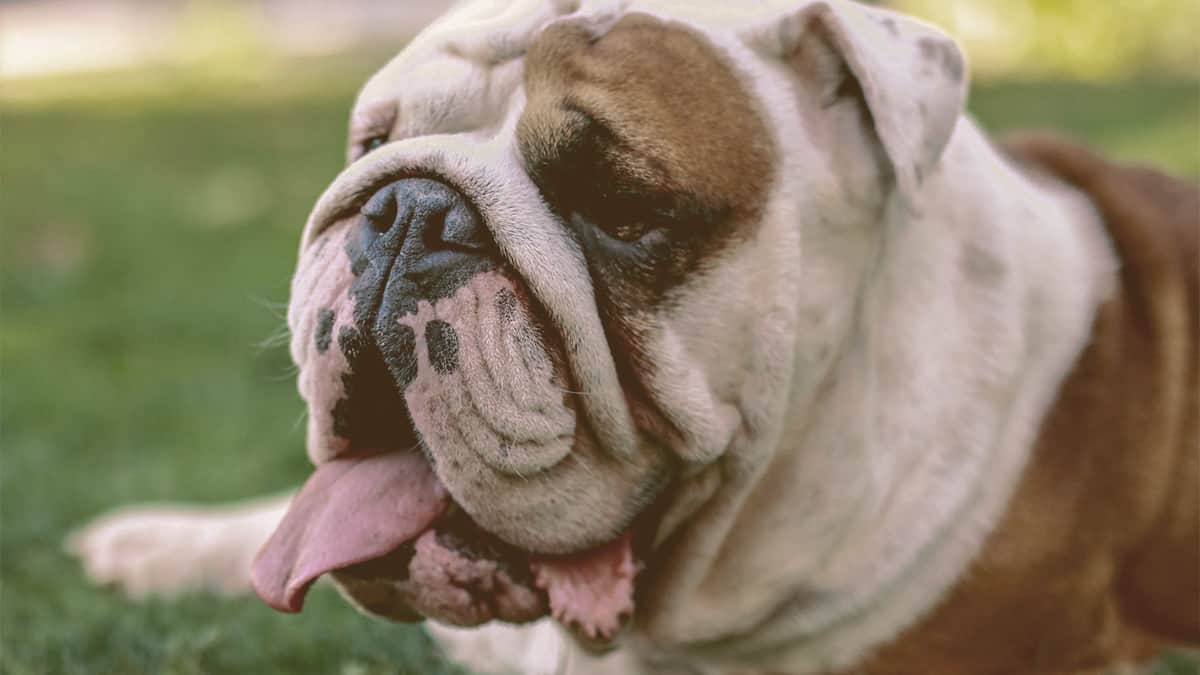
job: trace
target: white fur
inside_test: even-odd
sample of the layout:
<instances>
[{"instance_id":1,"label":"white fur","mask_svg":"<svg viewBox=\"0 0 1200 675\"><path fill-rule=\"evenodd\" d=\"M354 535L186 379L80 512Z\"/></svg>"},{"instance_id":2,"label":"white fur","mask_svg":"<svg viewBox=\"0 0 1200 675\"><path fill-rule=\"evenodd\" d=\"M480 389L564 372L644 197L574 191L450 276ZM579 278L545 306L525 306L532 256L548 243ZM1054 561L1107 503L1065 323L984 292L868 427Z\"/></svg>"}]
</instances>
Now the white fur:
<instances>
[{"instance_id":1,"label":"white fur","mask_svg":"<svg viewBox=\"0 0 1200 675\"><path fill-rule=\"evenodd\" d=\"M224 594L244 594L250 591L250 565L257 552L273 531L288 507L290 496L276 496L216 507L176 505L142 505L118 510L97 518L68 537L64 548L82 561L85 574L94 582L114 585L136 600L153 595L173 595L190 591L214 591Z\"/></svg>"},{"instance_id":2,"label":"white fur","mask_svg":"<svg viewBox=\"0 0 1200 675\"><path fill-rule=\"evenodd\" d=\"M600 33L625 11L644 11L690 23L726 53L765 112L779 152L777 175L758 234L677 291L676 312L658 318L655 391L691 442L679 449L698 494L667 519L654 560L658 583L646 592L629 645L653 672L739 673L758 667L801 674L848 666L922 617L958 579L1004 511L1056 388L1086 342L1095 309L1109 291L1114 262L1097 216L1083 197L1060 185L1032 182L1000 157L961 110L965 82L930 68L920 39L950 50L944 34L910 19L846 2L526 2L468 2L437 23L366 86L360 103L399 98L402 138L349 167L320 199L305 233L307 247L322 226L352 210L380 177L415 169L437 172L469 195L495 226L495 237L566 337L576 378L588 392L586 413L612 452L635 452L636 440L598 320L582 255L551 215L517 161L512 132L523 105L520 57L533 36L555 20L579 20ZM141 591L173 590L210 580L219 560L238 559L265 538L266 506L258 517L130 514L94 525L74 542L89 574ZM524 628L432 629L464 661L498 673L633 673L629 652L597 664L583 657L547 623ZM863 88L889 167L879 168L851 110L820 111L779 58L805 40L811 20L822 21ZM202 531L214 542L187 574L143 562L162 540L177 543ZM886 194L863 189L891 171L899 189Z\"/></svg>"},{"instance_id":3,"label":"white fur","mask_svg":"<svg viewBox=\"0 0 1200 675\"><path fill-rule=\"evenodd\" d=\"M576 648L569 637L549 618L528 625L518 626L494 623L479 628L465 629L427 622L427 629L454 661L486 675L630 675L638 668L626 651L600 656L592 656Z\"/></svg>"}]
</instances>

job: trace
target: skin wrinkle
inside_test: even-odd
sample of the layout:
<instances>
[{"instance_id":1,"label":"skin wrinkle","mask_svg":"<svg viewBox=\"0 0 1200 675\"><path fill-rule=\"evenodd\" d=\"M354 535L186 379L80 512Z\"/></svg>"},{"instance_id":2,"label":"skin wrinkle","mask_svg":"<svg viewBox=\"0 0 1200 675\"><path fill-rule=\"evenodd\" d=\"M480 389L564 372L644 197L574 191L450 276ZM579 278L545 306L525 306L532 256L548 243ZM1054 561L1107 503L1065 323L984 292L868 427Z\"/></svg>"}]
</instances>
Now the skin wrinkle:
<instances>
[{"instance_id":1,"label":"skin wrinkle","mask_svg":"<svg viewBox=\"0 0 1200 675\"><path fill-rule=\"evenodd\" d=\"M492 397L486 396L479 377L468 377L468 389L472 409L478 418L488 425L489 429L503 441L511 445L515 442L525 445L534 444L538 445L550 443L567 438L572 432L554 430L554 422L538 409L532 408L521 408L514 405L505 405L493 402ZM516 419L519 415L528 428L517 431L504 421Z\"/></svg>"},{"instance_id":2,"label":"skin wrinkle","mask_svg":"<svg viewBox=\"0 0 1200 675\"><path fill-rule=\"evenodd\" d=\"M498 378L492 369L507 362L490 359L479 359L471 362L471 367L465 371L472 404L479 418L483 419L498 435L510 440L548 442L563 436L561 432L549 431L555 423L541 415L531 421L527 416L533 411L531 406L493 404L494 394L503 392L503 387L496 385ZM495 326L495 322L488 322L486 317L478 316L478 307L489 307L493 304L490 297L484 302L477 292L472 297L476 316L471 317L473 326ZM481 378L472 374L485 373L494 385L490 388L485 388ZM553 437L549 438L541 433L535 433L530 437L531 429L544 426ZM531 382L531 389L547 390L544 382ZM523 432L512 425L519 419L528 428ZM473 346L478 342L474 331L466 343ZM499 398L512 401L511 397L503 396ZM478 357L478 351L471 355ZM512 371L511 365L507 370Z\"/></svg>"},{"instance_id":3,"label":"skin wrinkle","mask_svg":"<svg viewBox=\"0 0 1200 675\"><path fill-rule=\"evenodd\" d=\"M488 402L489 398L479 386L470 386L469 391L473 405L480 416L484 418L492 429L511 439L516 438L520 432L504 422L506 417L516 419L521 412L529 412L515 409L504 410L494 409ZM490 302L482 302L479 298L478 293L474 293L475 307L490 305ZM471 318L474 325L481 325L481 317L476 316ZM475 384L479 378L471 377L469 373L466 379ZM479 373L479 368L473 368L471 373ZM544 383L538 383L542 389L546 388ZM535 422L532 426L541 426ZM547 419L546 424L550 424ZM538 438L535 434L534 439Z\"/></svg>"},{"instance_id":4,"label":"skin wrinkle","mask_svg":"<svg viewBox=\"0 0 1200 675\"><path fill-rule=\"evenodd\" d=\"M497 374L492 372L490 362L497 362L514 364L511 377L503 384L506 388L505 392L515 403L518 407L525 409L535 408L534 373L517 353L513 343L515 339L512 330L515 320L503 321L495 317L485 316L481 320L493 333L493 337L486 345L489 349L489 353L484 359L484 364L490 374L499 379ZM538 407L539 412L544 414L549 411L542 407Z\"/></svg>"},{"instance_id":5,"label":"skin wrinkle","mask_svg":"<svg viewBox=\"0 0 1200 675\"><path fill-rule=\"evenodd\" d=\"M479 317L472 315L481 302L490 305L497 289L511 284L496 273L486 273L477 277L454 296L431 305L421 301L417 313L398 319L412 327L423 326L422 333L434 316L456 328L460 338L462 369L439 377L421 375L421 369L428 360L428 353L419 346L417 388L405 393L419 427L429 424L439 427L453 422L437 420L443 417L462 422L456 425L466 447L472 449L498 470L526 472L540 470L559 461L569 449L570 431L552 431L553 420L540 420L507 406L497 406L494 394L480 378L484 371L476 347L477 331L465 328L479 325ZM508 458L495 455L504 441L523 449ZM479 289L481 285L494 287L486 301L480 300ZM538 385L557 393L548 380ZM560 413L561 424L574 426L571 422ZM526 467L518 469L513 461L522 462ZM465 420L475 420L474 424L466 424Z\"/></svg>"},{"instance_id":6,"label":"skin wrinkle","mask_svg":"<svg viewBox=\"0 0 1200 675\"><path fill-rule=\"evenodd\" d=\"M481 319L482 323L489 326L497 334L496 345L504 352L493 354L493 358L502 363L520 363L522 367L514 370L522 376L513 378L509 383L512 398L523 408L536 408L540 414L550 414L564 399L547 394L543 399L537 400L536 389L531 385L539 375L544 374L545 367L548 363L546 350L538 348L539 340L533 336L538 332L537 325L518 305L515 289L503 289L497 293L493 303L484 309L486 313ZM562 391L552 377L547 377L558 391Z\"/></svg>"},{"instance_id":7,"label":"skin wrinkle","mask_svg":"<svg viewBox=\"0 0 1200 675\"><path fill-rule=\"evenodd\" d=\"M541 414L548 414L550 409L535 400L534 373L515 351L513 344L515 337L513 331L517 321L514 307L506 318L502 317L498 308L502 297L506 295L516 304L516 298L509 289L501 289L492 302L481 304L479 322L488 333L480 347L483 365L494 384L520 409L535 409ZM493 368L492 363L503 363L512 364L507 379L501 377Z\"/></svg>"},{"instance_id":8,"label":"skin wrinkle","mask_svg":"<svg viewBox=\"0 0 1200 675\"><path fill-rule=\"evenodd\" d=\"M541 376L550 381L561 391L565 391L562 385L555 381L553 373L546 373L554 366L547 358L546 352L538 347L542 340L535 325L531 322L517 322L512 328L512 339L510 345L515 350L530 378ZM556 402L548 399L543 405L553 406ZM532 395L532 391L525 391L522 395ZM567 379L565 373L561 379Z\"/></svg>"},{"instance_id":9,"label":"skin wrinkle","mask_svg":"<svg viewBox=\"0 0 1200 675\"><path fill-rule=\"evenodd\" d=\"M571 430L556 431L548 424L530 424L536 428L522 430L522 436L517 436L513 433L499 427L505 418L498 406L484 413L484 408L491 408L486 399L481 403L474 393L474 388L469 388L470 411L474 412L474 417L484 423L502 445L527 451L563 441L574 436ZM528 415L533 411L522 411L512 410L512 414ZM544 431L535 427L545 427ZM517 452L518 457L525 452Z\"/></svg>"},{"instance_id":10,"label":"skin wrinkle","mask_svg":"<svg viewBox=\"0 0 1200 675\"><path fill-rule=\"evenodd\" d=\"M499 327L493 318L484 314L482 308L486 304L480 299L479 294L475 294L474 321L476 327L474 343L474 356L480 364L482 372L486 377L486 383L500 396L508 400L512 400L511 392L507 390L507 382L498 375L493 369L492 361L496 361L497 332ZM491 306L492 302L487 302L486 306ZM497 363L505 363L503 360Z\"/></svg>"},{"instance_id":11,"label":"skin wrinkle","mask_svg":"<svg viewBox=\"0 0 1200 675\"><path fill-rule=\"evenodd\" d=\"M414 400L413 395L420 396L419 390L410 390L407 394L415 415L420 420L422 404L419 400ZM427 436L434 435L444 435L451 431L453 435L463 434L464 431L460 429L452 430L444 429L442 425L434 425L432 429L428 430ZM437 438L430 437L431 444L438 446L438 441L443 440L447 443L445 448L464 447L464 443L456 443L453 437ZM419 362L424 366L425 358L424 353L419 353ZM419 348L419 352L423 351Z\"/></svg>"},{"instance_id":12,"label":"skin wrinkle","mask_svg":"<svg viewBox=\"0 0 1200 675\"><path fill-rule=\"evenodd\" d=\"M514 384L520 375L527 375L526 371L510 368L510 377L506 379L500 377L493 367L492 363L514 363L514 361L508 360L499 351L506 342L499 334L502 326L495 318L481 313L477 308L477 325L484 338L476 341L477 356L484 372L493 390L505 398L515 403L517 408L526 408L530 407L517 400Z\"/></svg>"}]
</instances>

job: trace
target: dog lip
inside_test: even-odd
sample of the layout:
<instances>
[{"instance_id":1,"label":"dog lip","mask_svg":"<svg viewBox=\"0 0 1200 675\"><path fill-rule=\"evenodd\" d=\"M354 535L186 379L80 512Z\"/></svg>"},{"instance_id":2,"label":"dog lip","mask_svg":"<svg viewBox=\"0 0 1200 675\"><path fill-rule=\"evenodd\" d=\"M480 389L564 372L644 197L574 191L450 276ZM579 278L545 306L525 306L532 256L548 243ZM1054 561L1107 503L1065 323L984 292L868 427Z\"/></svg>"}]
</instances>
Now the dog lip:
<instances>
[{"instance_id":1,"label":"dog lip","mask_svg":"<svg viewBox=\"0 0 1200 675\"><path fill-rule=\"evenodd\" d=\"M367 609L393 620L404 621L423 616L458 625L475 625L496 619L517 623L536 620L547 614L548 603L546 594L536 587L527 558L523 552L508 546L475 524L465 512L452 503L437 520L412 540L377 558L331 571L348 592ZM377 602L380 596L391 598L385 602Z\"/></svg>"},{"instance_id":2,"label":"dog lip","mask_svg":"<svg viewBox=\"0 0 1200 675\"><path fill-rule=\"evenodd\" d=\"M587 650L598 655L610 650L631 625L639 572L661 510L656 503L643 510L623 532L605 543L563 555L542 555L508 544L476 523L465 510L452 501L442 515L417 538L376 559L333 571L336 579L353 587L363 582L401 589L386 606L367 607L395 621L410 621L415 613L456 625L474 625L495 619L520 623L551 615L566 627ZM426 575L430 564L443 565L432 578ZM524 596L524 602L513 601Z\"/></svg>"}]
</instances>

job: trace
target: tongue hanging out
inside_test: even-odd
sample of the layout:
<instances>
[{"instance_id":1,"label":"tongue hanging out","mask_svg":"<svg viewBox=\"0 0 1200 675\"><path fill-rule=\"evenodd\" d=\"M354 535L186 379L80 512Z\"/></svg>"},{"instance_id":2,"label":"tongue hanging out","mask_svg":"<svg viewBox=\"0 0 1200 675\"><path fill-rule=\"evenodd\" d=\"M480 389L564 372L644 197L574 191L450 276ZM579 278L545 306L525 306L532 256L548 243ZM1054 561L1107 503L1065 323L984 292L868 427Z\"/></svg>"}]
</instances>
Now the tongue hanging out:
<instances>
[{"instance_id":1,"label":"tongue hanging out","mask_svg":"<svg viewBox=\"0 0 1200 675\"><path fill-rule=\"evenodd\" d=\"M285 517L254 561L252 575L254 589L261 599L275 609L286 612L300 612L308 588L321 574L383 556L426 531L450 504L449 495L437 480L424 457L414 452L390 452L363 458L338 459L321 465L294 498Z\"/></svg>"},{"instance_id":2,"label":"tongue hanging out","mask_svg":"<svg viewBox=\"0 0 1200 675\"><path fill-rule=\"evenodd\" d=\"M415 540L415 552L406 569L394 570L399 581L392 584L414 609L454 623L471 624L494 618L521 621L537 618L549 608L554 617L589 640L612 640L633 610L633 581L636 571L629 533L597 548L566 556L531 556L526 560L538 590L523 585L500 565L446 545L435 534L436 524L451 505L451 499L423 456L414 452L393 452L364 457L338 459L321 465L293 500L282 522L254 561L252 580L256 593L270 606L283 612L300 612L308 588L320 575L380 558ZM479 539L491 536L479 531Z\"/></svg>"}]
</instances>

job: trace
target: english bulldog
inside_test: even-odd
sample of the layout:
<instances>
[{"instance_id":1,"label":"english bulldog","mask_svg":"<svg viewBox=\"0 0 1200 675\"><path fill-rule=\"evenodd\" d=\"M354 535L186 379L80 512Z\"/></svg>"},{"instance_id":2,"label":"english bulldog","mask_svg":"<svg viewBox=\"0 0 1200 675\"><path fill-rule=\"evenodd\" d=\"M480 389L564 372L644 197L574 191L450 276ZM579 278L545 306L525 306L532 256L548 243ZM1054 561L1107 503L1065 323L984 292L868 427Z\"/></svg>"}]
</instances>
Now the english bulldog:
<instances>
[{"instance_id":1,"label":"english bulldog","mask_svg":"<svg viewBox=\"0 0 1200 675\"><path fill-rule=\"evenodd\" d=\"M352 113L348 164L316 204L303 233L288 315L314 473L296 496L224 512L127 512L86 529L72 541L92 576L150 592L203 583L253 589L271 608L299 612L311 583L327 574L361 610L403 622L428 617L452 654L484 672L732 674L1097 673L1200 638L1197 189L1149 170L1115 166L1072 144L1037 136L995 146L963 112L969 73L959 46L939 29L900 14L843 0L707 2L652 0L477 0L455 6L366 84Z\"/></svg>"}]
</instances>

